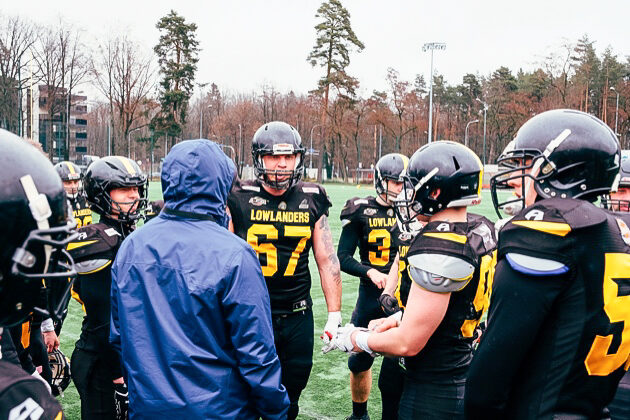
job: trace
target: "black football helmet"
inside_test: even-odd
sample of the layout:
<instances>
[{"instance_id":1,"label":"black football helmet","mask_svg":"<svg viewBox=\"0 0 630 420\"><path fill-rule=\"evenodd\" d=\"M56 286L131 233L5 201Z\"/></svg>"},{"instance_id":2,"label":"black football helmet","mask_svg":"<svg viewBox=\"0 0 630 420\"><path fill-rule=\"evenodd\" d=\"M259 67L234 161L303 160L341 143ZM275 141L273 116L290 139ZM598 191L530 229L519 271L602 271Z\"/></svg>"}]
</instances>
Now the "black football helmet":
<instances>
[{"instance_id":1,"label":"black football helmet","mask_svg":"<svg viewBox=\"0 0 630 420\"><path fill-rule=\"evenodd\" d=\"M63 182L74 181L80 181L76 192L72 193L68 193L66 190L68 197L73 201L78 195L82 194L82 173L80 168L75 164L71 162L67 161L63 161L56 164L54 167Z\"/></svg>"},{"instance_id":2,"label":"black football helmet","mask_svg":"<svg viewBox=\"0 0 630 420\"><path fill-rule=\"evenodd\" d=\"M287 189L296 183L301 179L304 169L304 158L305 150L302 144L301 136L295 128L285 122L275 121L264 124L258 129L254 135L252 142L252 156L256 175L261 182L274 189L281 190ZM269 170L265 168L263 156L268 155L290 155L296 154L296 162L293 170ZM269 175L274 175L274 180L270 179ZM279 176L286 179L278 180Z\"/></svg>"},{"instance_id":3,"label":"black football helmet","mask_svg":"<svg viewBox=\"0 0 630 420\"><path fill-rule=\"evenodd\" d=\"M615 196L617 188L630 189L630 159L626 159L621 162L618 181L609 195L604 195L601 201L602 207L606 208L610 210L630 212L630 200L617 198Z\"/></svg>"},{"instance_id":4,"label":"black football helmet","mask_svg":"<svg viewBox=\"0 0 630 420\"><path fill-rule=\"evenodd\" d=\"M52 373L51 387L52 393L55 396L63 395L63 391L68 387L71 381L71 370L70 361L58 348L52 352L48 354L49 363Z\"/></svg>"},{"instance_id":5,"label":"black football helmet","mask_svg":"<svg viewBox=\"0 0 630 420\"><path fill-rule=\"evenodd\" d=\"M462 144L450 141L437 141L423 146L413 154L409 161L407 180L403 185L403 189L393 204L400 226L409 226L408 231L416 230L411 226L417 215L429 217L446 208L475 205L481 203L481 193L483 173L483 167L480 160L474 152Z\"/></svg>"},{"instance_id":6,"label":"black football helmet","mask_svg":"<svg viewBox=\"0 0 630 420\"><path fill-rule=\"evenodd\" d=\"M10 326L22 323L32 312L57 320L62 312L64 299L69 295L72 282L67 280L76 276L73 260L64 248L77 236L74 230L76 223L70 212L62 183L53 166L41 152L17 136L4 130L0 130L0 169L4 175L0 178L0 326ZM63 288L62 296L50 292L57 285Z\"/></svg>"},{"instance_id":7,"label":"black football helmet","mask_svg":"<svg viewBox=\"0 0 630 420\"><path fill-rule=\"evenodd\" d=\"M107 156L92 163L87 169L84 179L86 195L92 209L104 217L110 217L114 210L118 211L117 221L126 224L132 224L141 217L143 211L146 206L148 190L147 185L147 177L133 160L120 156ZM131 206L130 210L126 212L122 211L119 203L112 200L109 193L113 188L138 187L139 199L135 200L136 206Z\"/></svg>"},{"instance_id":8,"label":"black football helmet","mask_svg":"<svg viewBox=\"0 0 630 420\"><path fill-rule=\"evenodd\" d=\"M378 161L374 169L374 185L378 195L385 195L387 200L394 200L398 194L388 190L388 180L392 180L398 182L404 182L409 162L409 158L399 153L391 153L381 157Z\"/></svg>"},{"instance_id":9,"label":"black football helmet","mask_svg":"<svg viewBox=\"0 0 630 420\"><path fill-rule=\"evenodd\" d=\"M513 146L499 157L498 164L504 169L491 178L491 188L494 207L501 218L501 208L507 205L519 201L525 207L527 178L532 180L538 199L555 197L564 198L576 198L594 201L600 196L609 192L619 171L620 159L620 147L616 137L610 128L594 116L576 110L560 109L545 112L533 117L521 127L513 141ZM521 197L500 201L498 190L510 188L509 182L518 178L521 182Z\"/></svg>"}]
</instances>

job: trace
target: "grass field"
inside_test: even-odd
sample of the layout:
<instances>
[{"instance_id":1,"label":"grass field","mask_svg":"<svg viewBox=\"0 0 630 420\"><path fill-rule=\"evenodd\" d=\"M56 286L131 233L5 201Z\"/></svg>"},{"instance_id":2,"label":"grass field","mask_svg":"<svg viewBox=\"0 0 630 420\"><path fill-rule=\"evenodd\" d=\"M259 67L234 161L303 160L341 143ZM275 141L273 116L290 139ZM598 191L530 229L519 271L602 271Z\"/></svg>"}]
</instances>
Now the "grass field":
<instances>
[{"instance_id":1,"label":"grass field","mask_svg":"<svg viewBox=\"0 0 630 420\"><path fill-rule=\"evenodd\" d=\"M333 352L323 355L320 350L321 344L319 337L327 318L325 301L318 281L317 270L313 257L311 257L310 267L313 278L312 296L314 302L315 336L314 365L307 388L303 392L300 401L300 419L341 419L350 414L352 409L349 384L349 372L347 366L347 356L340 352ZM341 224L339 218L340 211L347 199L357 196L373 195L375 191L372 187L350 185L326 184L326 189L333 204L329 218L334 240L337 244L341 231ZM60 339L62 351L69 357L79 336L83 314L80 305L72 300ZM342 309L343 323L349 322L356 300L359 279L343 274L343 296ZM66 418L70 420L80 419L80 401L74 385L70 385L60 400L64 408ZM380 395L377 384L381 361L377 358L373 368L373 386L367 409L372 419L381 419ZM484 215L492 220L496 219L489 193L484 191L482 204L473 208L473 212ZM161 198L160 185L156 181L150 185L149 195L151 200Z\"/></svg>"}]
</instances>

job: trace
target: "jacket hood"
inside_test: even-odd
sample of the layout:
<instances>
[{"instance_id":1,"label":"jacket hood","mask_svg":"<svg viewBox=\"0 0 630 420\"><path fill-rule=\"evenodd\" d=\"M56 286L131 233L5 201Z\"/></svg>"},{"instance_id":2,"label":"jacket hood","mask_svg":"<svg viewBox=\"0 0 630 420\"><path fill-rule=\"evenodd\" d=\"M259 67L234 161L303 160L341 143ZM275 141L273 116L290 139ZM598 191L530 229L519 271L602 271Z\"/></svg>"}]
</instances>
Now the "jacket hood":
<instances>
[{"instance_id":1,"label":"jacket hood","mask_svg":"<svg viewBox=\"0 0 630 420\"><path fill-rule=\"evenodd\" d=\"M165 158L162 170L161 179L165 207L174 210L214 216L219 224L226 225L227 219L225 209L228 196L236 173L234 164L223 152L217 144L209 140L200 139L184 141L174 146Z\"/></svg>"}]
</instances>

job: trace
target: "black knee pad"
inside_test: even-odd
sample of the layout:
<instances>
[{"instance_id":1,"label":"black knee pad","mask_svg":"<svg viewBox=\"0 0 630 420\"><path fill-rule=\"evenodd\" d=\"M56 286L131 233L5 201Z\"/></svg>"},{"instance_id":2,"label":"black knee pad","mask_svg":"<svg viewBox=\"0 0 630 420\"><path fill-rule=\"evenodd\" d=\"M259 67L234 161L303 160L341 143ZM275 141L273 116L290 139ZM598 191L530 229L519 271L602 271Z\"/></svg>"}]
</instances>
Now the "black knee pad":
<instances>
[{"instance_id":1,"label":"black knee pad","mask_svg":"<svg viewBox=\"0 0 630 420\"><path fill-rule=\"evenodd\" d=\"M359 373L364 372L370 369L375 359L367 353L361 352L362 353L354 354L350 355L348 359L348 367L352 373Z\"/></svg>"}]
</instances>

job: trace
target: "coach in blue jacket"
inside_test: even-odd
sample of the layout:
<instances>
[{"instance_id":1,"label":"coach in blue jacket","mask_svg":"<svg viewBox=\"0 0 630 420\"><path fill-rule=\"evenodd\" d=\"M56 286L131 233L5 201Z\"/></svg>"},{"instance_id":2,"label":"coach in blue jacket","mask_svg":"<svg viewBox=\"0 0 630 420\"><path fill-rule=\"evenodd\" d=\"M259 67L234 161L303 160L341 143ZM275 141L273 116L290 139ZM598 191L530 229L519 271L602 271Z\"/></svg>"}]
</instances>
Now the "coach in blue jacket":
<instances>
[{"instance_id":1,"label":"coach in blue jacket","mask_svg":"<svg viewBox=\"0 0 630 420\"><path fill-rule=\"evenodd\" d=\"M281 379L280 365L274 345L268 293L257 257L250 246L227 230L226 200L235 175L235 167L217 145L207 140L191 140L176 144L165 159L162 172L162 187L165 205L160 215L129 236L122 244L112 269L111 343L120 351L128 382L130 419L228 419L285 418L289 401Z\"/></svg>"}]
</instances>

